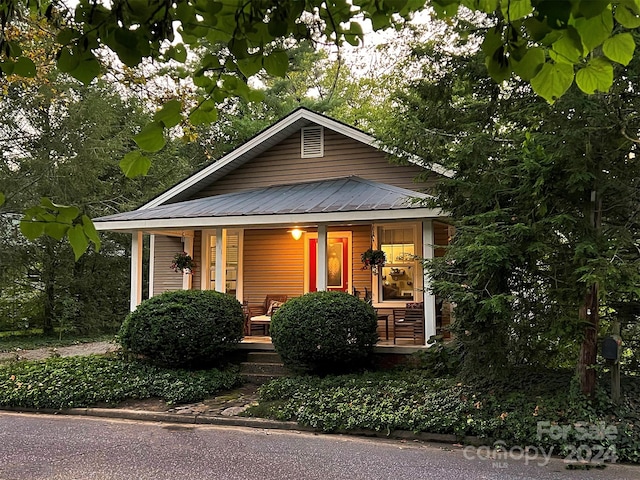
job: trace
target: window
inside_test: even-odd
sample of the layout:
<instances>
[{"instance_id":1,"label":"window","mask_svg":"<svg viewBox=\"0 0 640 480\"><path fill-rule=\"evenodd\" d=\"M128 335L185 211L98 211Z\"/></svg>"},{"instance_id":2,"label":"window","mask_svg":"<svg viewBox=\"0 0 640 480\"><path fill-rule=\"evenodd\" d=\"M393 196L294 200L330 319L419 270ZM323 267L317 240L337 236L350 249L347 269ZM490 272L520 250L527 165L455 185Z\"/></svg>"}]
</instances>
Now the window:
<instances>
[{"instance_id":1,"label":"window","mask_svg":"<svg viewBox=\"0 0 640 480\"><path fill-rule=\"evenodd\" d=\"M238 282L240 234L237 230L228 230L225 237L226 249L225 293L236 295L238 287ZM210 282L209 289L215 290L216 256L216 235L210 235L209 240L209 278Z\"/></svg>"},{"instance_id":2,"label":"window","mask_svg":"<svg viewBox=\"0 0 640 480\"><path fill-rule=\"evenodd\" d=\"M383 226L378 228L378 240L379 248L386 254L386 263L379 275L378 296L379 302L390 301L414 301L416 293L416 229L412 226Z\"/></svg>"}]
</instances>

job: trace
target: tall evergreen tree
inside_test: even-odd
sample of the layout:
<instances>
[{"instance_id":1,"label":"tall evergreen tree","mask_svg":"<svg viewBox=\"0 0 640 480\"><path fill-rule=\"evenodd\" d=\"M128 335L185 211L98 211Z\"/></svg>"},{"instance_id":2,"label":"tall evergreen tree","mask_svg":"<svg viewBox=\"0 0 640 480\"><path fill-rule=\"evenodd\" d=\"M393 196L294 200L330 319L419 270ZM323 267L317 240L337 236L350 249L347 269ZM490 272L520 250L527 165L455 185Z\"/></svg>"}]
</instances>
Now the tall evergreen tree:
<instances>
[{"instance_id":1,"label":"tall evergreen tree","mask_svg":"<svg viewBox=\"0 0 640 480\"><path fill-rule=\"evenodd\" d=\"M599 318L605 307L640 299L640 254L637 241L640 236L640 165L635 158L637 142L624 133L638 131L637 75L640 65L636 58L622 74L610 93L586 97L572 88L553 107L537 99L527 84L512 81L499 86L485 79L483 60L475 50L451 48L448 52L437 41L419 46L415 52L425 69L409 91L400 95L395 125L387 129L387 141L456 170L454 177L441 183L438 201L451 216L457 232L445 256L428 265L435 277L434 291L455 304L455 336L466 346L466 368L473 372L504 374L516 363L543 364L553 359L555 363L571 357L578 367L583 392L592 393L595 386L596 336L600 327ZM475 38L457 37L461 42L474 44Z\"/></svg>"}]
</instances>

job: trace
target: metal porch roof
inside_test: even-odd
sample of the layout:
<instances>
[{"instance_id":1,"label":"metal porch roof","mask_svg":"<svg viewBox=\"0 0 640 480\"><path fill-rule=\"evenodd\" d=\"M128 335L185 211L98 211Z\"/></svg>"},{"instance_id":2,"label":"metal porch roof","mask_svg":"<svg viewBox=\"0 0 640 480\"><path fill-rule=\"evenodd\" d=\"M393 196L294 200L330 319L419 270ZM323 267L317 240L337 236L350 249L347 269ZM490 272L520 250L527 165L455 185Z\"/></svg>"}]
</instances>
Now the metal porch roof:
<instances>
[{"instance_id":1,"label":"metal porch roof","mask_svg":"<svg viewBox=\"0 0 640 480\"><path fill-rule=\"evenodd\" d=\"M339 212L369 212L402 210L425 207L410 200L413 199L430 199L429 195L389 185L363 179L355 176L284 185L276 185L264 188L203 198L113 215L94 219L96 226L113 222L137 224L145 221L213 217L237 217L320 214L329 214Z\"/></svg>"}]
</instances>

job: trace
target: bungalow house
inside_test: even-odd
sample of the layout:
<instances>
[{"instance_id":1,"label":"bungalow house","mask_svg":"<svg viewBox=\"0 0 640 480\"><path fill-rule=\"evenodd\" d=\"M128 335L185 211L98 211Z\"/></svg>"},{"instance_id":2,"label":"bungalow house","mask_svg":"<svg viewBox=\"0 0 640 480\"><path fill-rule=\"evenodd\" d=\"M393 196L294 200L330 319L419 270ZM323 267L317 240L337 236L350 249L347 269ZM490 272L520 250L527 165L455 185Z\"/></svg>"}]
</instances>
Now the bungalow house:
<instances>
[{"instance_id":1,"label":"bungalow house","mask_svg":"<svg viewBox=\"0 0 640 480\"><path fill-rule=\"evenodd\" d=\"M290 298L318 290L340 290L369 297L379 314L379 331L382 344L401 343L393 323L393 308L405 308L410 303L424 309L421 340L409 339L411 343L423 344L444 320L434 297L426 289L428 282L417 258L429 258L439 253L435 246L447 244L449 229L440 210L412 202L411 198L427 198L429 189L439 176L449 174L444 168L434 173L428 183L415 183L414 178L425 171L419 160L412 159L403 165L390 164L388 155L373 137L355 128L304 108L299 108L229 153L134 211L95 219L96 229L132 233L131 286L131 310L142 301L142 235L150 235L149 291L151 296L177 289L209 289L227 293L250 305L262 304L268 295L285 295ZM376 274L362 266L361 254L372 247L386 252L387 262ZM192 274L175 273L170 267L175 253L188 252L197 264ZM259 340L248 331L245 341Z\"/></svg>"}]
</instances>

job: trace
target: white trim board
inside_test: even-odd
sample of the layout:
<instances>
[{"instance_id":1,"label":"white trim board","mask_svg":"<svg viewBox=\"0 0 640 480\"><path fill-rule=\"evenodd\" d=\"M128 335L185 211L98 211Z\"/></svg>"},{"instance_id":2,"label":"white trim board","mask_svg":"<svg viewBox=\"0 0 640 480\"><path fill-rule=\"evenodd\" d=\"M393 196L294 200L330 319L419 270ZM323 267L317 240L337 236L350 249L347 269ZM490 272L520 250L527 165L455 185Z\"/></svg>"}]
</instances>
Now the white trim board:
<instances>
[{"instance_id":1,"label":"white trim board","mask_svg":"<svg viewBox=\"0 0 640 480\"><path fill-rule=\"evenodd\" d=\"M166 228L175 230L177 228L196 229L214 227L231 227L288 226L292 224L300 224L342 222L340 223L378 221L389 221L406 219L439 218L445 216L441 209L421 208L399 209L380 211L344 212L270 215L181 218L158 219L131 221L114 221L96 222L95 226L98 231L117 231L150 230Z\"/></svg>"}]
</instances>

